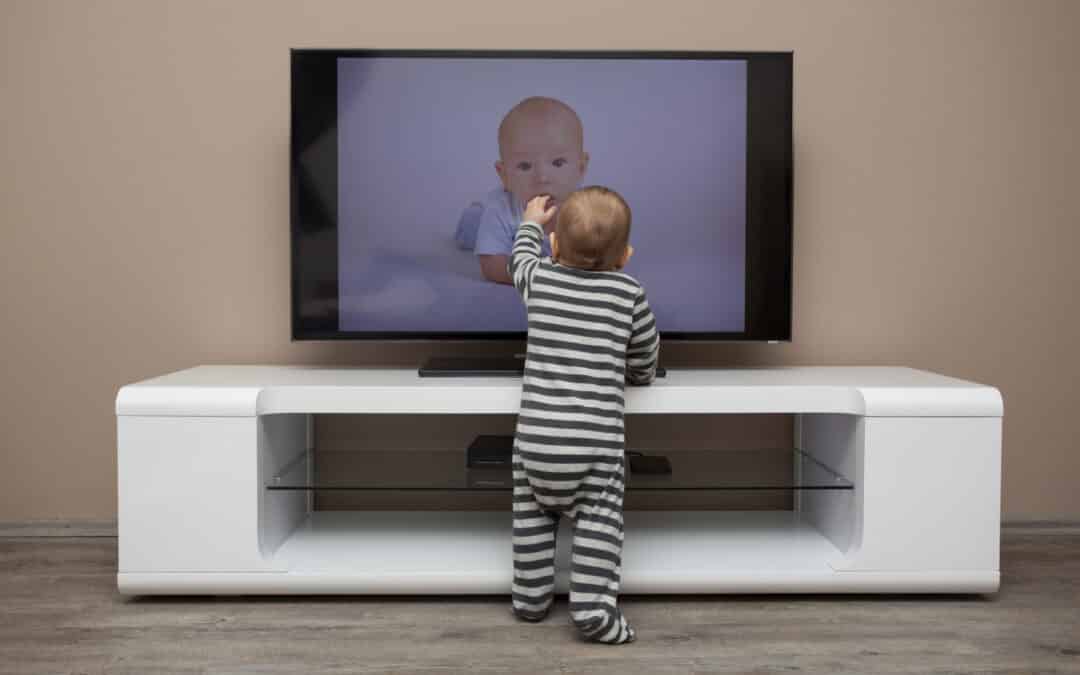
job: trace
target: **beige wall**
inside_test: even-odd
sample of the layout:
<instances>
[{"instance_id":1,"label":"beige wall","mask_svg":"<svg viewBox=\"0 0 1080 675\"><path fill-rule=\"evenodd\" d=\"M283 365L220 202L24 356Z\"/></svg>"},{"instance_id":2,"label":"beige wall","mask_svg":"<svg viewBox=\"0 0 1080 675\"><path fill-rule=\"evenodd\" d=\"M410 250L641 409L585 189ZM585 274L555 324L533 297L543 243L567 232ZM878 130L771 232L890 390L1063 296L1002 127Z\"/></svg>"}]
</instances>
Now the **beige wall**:
<instances>
[{"instance_id":1,"label":"beige wall","mask_svg":"<svg viewBox=\"0 0 1080 675\"><path fill-rule=\"evenodd\" d=\"M287 164L289 47L791 50L795 51L796 207L794 341L785 345L716 345L666 348L670 364L903 364L996 385L1005 396L1003 516L1008 519L1080 519L1080 456L1072 418L1080 415L1076 257L1080 242L1080 2L662 2L626 13L628 2L556 1L535 12L511 2L259 2L120 2L0 0L0 187L3 409L0 520L110 520L116 510L114 398L119 385L202 363L411 364L432 349L421 345L289 343Z\"/></svg>"}]
</instances>

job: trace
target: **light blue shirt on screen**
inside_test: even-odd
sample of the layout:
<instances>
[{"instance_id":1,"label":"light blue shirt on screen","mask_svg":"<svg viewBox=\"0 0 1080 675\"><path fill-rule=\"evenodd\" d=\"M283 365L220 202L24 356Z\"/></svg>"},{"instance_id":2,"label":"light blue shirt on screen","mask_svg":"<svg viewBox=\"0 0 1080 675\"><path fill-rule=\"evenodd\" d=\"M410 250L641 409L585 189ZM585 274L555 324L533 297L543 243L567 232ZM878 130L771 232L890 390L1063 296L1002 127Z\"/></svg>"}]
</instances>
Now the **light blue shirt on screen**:
<instances>
[{"instance_id":1,"label":"light blue shirt on screen","mask_svg":"<svg viewBox=\"0 0 1080 675\"><path fill-rule=\"evenodd\" d=\"M523 208L513 202L512 194L500 187L489 192L482 202L475 202L463 212L454 237L462 249L472 248L477 255L510 255L514 239L523 216ZM542 242L543 256L550 256L550 244L545 237Z\"/></svg>"}]
</instances>

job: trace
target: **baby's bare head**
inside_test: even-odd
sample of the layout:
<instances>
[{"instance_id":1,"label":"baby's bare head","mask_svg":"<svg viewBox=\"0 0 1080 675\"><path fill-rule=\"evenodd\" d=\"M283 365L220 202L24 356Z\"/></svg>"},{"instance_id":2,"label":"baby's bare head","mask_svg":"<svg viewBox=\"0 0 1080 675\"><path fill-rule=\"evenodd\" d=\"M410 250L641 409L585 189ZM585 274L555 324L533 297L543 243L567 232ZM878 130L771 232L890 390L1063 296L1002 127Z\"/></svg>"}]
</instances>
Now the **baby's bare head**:
<instances>
[{"instance_id":1,"label":"baby's bare head","mask_svg":"<svg viewBox=\"0 0 1080 675\"><path fill-rule=\"evenodd\" d=\"M626 259L631 222L631 210L625 200L616 192L601 186L589 186L572 193L559 208L555 233L558 246L557 261L571 267L590 270L612 270L620 268Z\"/></svg>"},{"instance_id":2,"label":"baby's bare head","mask_svg":"<svg viewBox=\"0 0 1080 675\"><path fill-rule=\"evenodd\" d=\"M505 115L498 128L498 139L500 155L505 161L516 151L529 149L533 146L546 146L563 144L579 152L583 147L583 128L580 118L574 110L564 102L550 97L534 96L521 100Z\"/></svg>"}]
</instances>

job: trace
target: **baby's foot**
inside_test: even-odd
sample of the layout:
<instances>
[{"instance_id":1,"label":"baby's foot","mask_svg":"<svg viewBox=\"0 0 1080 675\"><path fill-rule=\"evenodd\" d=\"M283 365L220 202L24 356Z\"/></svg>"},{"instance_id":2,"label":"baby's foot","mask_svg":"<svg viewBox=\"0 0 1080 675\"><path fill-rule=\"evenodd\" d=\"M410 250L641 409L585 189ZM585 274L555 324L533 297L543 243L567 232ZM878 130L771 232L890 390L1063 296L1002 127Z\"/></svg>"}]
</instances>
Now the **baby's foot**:
<instances>
[{"instance_id":1,"label":"baby's foot","mask_svg":"<svg viewBox=\"0 0 1080 675\"><path fill-rule=\"evenodd\" d=\"M614 632L612 639L608 640L597 638L598 641L608 644L624 644L632 642L636 639L636 633L632 627L628 624L621 612L619 614L619 630Z\"/></svg>"},{"instance_id":2,"label":"baby's foot","mask_svg":"<svg viewBox=\"0 0 1080 675\"><path fill-rule=\"evenodd\" d=\"M588 620L582 621L575 620L575 623L581 631L586 640L607 644L623 644L633 642L636 638L636 631L629 625L621 611L615 610L618 619L612 623L607 617L594 617Z\"/></svg>"},{"instance_id":3,"label":"baby's foot","mask_svg":"<svg viewBox=\"0 0 1080 675\"><path fill-rule=\"evenodd\" d=\"M531 622L540 622L549 614L551 607L551 602L547 606L540 610L530 610L513 606L511 608L513 614L520 619Z\"/></svg>"}]
</instances>

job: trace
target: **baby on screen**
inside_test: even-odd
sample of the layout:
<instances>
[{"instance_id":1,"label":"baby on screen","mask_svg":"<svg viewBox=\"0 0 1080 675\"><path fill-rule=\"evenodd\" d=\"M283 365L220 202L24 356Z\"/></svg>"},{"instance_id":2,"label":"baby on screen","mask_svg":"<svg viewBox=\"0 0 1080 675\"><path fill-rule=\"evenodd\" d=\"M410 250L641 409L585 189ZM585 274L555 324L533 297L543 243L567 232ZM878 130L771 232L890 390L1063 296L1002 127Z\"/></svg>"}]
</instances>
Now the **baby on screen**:
<instances>
[{"instance_id":1,"label":"baby on screen","mask_svg":"<svg viewBox=\"0 0 1080 675\"><path fill-rule=\"evenodd\" d=\"M588 165L590 155L584 150L582 122L576 112L568 104L553 98L535 96L520 101L505 115L498 129L499 158L493 165L502 185L489 193L482 204L474 204L463 214L455 236L459 247L474 250L484 278L507 285L512 283L507 267L515 235L522 220L525 204L538 195L550 195L556 208L582 184ZM551 255L546 235L542 240L544 256Z\"/></svg>"}]
</instances>

